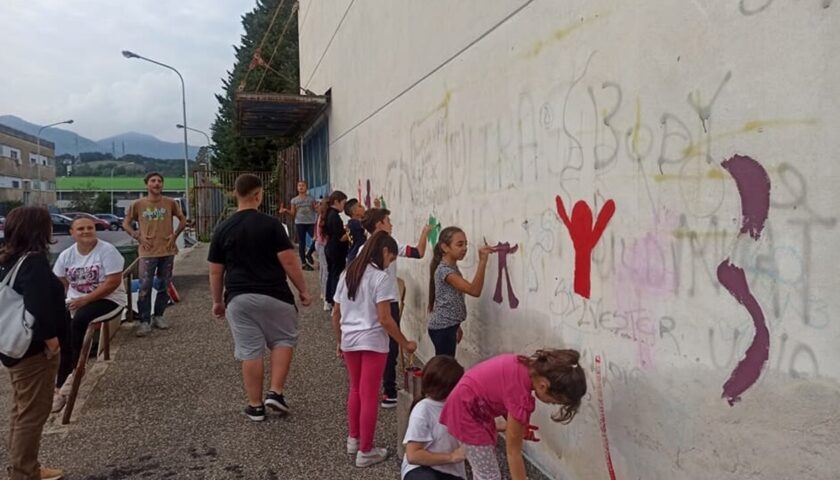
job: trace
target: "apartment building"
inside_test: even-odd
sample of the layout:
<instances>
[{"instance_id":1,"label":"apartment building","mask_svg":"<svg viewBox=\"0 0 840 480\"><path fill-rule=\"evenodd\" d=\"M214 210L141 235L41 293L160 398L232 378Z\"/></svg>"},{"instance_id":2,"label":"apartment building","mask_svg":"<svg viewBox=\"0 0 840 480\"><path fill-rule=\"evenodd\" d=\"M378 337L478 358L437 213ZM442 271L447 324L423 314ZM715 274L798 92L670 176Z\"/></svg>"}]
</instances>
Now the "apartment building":
<instances>
[{"instance_id":1,"label":"apartment building","mask_svg":"<svg viewBox=\"0 0 840 480\"><path fill-rule=\"evenodd\" d=\"M42 139L38 141L37 137L4 125L0 125L0 210L4 209L8 203L19 202L29 205L40 205L49 206L54 204L56 200L55 169L55 145L51 142Z\"/></svg>"}]
</instances>

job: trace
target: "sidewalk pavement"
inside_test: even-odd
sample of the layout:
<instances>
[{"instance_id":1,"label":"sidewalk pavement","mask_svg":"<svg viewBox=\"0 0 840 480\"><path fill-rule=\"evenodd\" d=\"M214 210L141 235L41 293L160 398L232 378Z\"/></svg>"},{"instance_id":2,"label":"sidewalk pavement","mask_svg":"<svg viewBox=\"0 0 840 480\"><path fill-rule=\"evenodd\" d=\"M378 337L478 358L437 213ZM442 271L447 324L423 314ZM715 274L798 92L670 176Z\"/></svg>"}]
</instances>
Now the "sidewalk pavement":
<instances>
[{"instance_id":1,"label":"sidewalk pavement","mask_svg":"<svg viewBox=\"0 0 840 480\"><path fill-rule=\"evenodd\" d=\"M345 453L346 423L345 415L346 375L342 362L334 355L335 348L328 315L317 301L300 311L300 335L285 393L293 413L285 418L270 415L264 423L253 423L242 414L245 402L238 362L233 357L233 344L226 321L211 317L206 260L207 244L201 244L179 256L175 269L175 280L183 301L167 309L166 316L172 327L166 331L155 330L148 338L135 338L129 324L124 324L114 340L111 362L98 361L85 377L73 421L67 426L60 426L60 414L52 416L45 430L40 457L42 464L65 470L67 479L102 480L139 479L399 479L400 459L393 455L396 436L396 410L380 410L375 445L388 447L393 456L379 465L361 469L354 467L353 458ZM6 372L0 372L0 428L6 441L11 393ZM317 272L305 274L312 294L318 299ZM6 465L6 447L0 450L0 464Z\"/></svg>"}]
</instances>

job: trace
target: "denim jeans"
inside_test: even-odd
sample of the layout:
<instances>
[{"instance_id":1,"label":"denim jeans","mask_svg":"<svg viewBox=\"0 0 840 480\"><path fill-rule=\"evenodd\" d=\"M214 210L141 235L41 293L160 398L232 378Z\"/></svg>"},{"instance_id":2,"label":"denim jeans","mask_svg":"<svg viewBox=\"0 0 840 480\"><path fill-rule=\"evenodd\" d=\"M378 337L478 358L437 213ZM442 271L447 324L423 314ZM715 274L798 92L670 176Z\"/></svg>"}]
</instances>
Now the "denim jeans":
<instances>
[{"instance_id":1,"label":"denim jeans","mask_svg":"<svg viewBox=\"0 0 840 480\"><path fill-rule=\"evenodd\" d=\"M295 224L295 227L297 235L299 252L301 264L306 264L306 256L311 255L314 251L314 243L315 224ZM313 238L312 244L307 251L307 236Z\"/></svg>"},{"instance_id":2,"label":"denim jeans","mask_svg":"<svg viewBox=\"0 0 840 480\"><path fill-rule=\"evenodd\" d=\"M169 301L169 297L167 289L172 277L174 256L165 256L163 257L141 257L139 264L139 273L140 285L138 295L138 311L141 323L150 323L152 314L151 297L151 291L154 285L157 291L154 308L154 316L163 316L164 312Z\"/></svg>"}]
</instances>

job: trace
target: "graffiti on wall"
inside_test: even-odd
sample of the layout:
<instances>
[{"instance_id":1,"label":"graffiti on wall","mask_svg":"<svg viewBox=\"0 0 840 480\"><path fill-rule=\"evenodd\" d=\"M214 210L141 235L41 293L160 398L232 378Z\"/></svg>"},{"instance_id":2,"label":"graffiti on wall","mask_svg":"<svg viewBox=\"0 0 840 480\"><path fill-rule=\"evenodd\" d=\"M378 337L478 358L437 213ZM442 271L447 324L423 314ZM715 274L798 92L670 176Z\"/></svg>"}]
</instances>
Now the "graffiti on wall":
<instances>
[{"instance_id":1,"label":"graffiti on wall","mask_svg":"<svg viewBox=\"0 0 840 480\"><path fill-rule=\"evenodd\" d=\"M743 358L732 372L723 387L723 396L731 406L739 400L740 396L757 381L769 357L769 333L764 314L759 303L751 291L743 269L733 264L727 257L718 267L717 276L720 282L738 302L744 306L752 318L755 329L754 337ZM770 201L770 179L764 167L758 162L747 156L736 155L720 164L734 177L741 200L742 222L739 236L746 234L758 241L768 216Z\"/></svg>"},{"instance_id":2,"label":"graffiti on wall","mask_svg":"<svg viewBox=\"0 0 840 480\"><path fill-rule=\"evenodd\" d=\"M511 309L516 309L519 305L519 301L514 292L511 282L510 275L507 263L508 255L518 252L519 247L517 244L512 246L507 242L500 242L493 247L493 251L498 254L498 275L493 300L500 305L503 301L502 286L503 275L507 285L507 289L509 305Z\"/></svg>"},{"instance_id":3,"label":"graffiti on wall","mask_svg":"<svg viewBox=\"0 0 840 480\"><path fill-rule=\"evenodd\" d=\"M582 200L575 203L571 213L571 219L567 213L561 197L557 195L556 200L557 212L569 232L575 251L574 289L577 294L585 298L590 298L591 285L590 278L592 251L600 239L607 225L615 212L615 204L613 200L608 200L598 214L593 228L593 213L591 208Z\"/></svg>"}]
</instances>

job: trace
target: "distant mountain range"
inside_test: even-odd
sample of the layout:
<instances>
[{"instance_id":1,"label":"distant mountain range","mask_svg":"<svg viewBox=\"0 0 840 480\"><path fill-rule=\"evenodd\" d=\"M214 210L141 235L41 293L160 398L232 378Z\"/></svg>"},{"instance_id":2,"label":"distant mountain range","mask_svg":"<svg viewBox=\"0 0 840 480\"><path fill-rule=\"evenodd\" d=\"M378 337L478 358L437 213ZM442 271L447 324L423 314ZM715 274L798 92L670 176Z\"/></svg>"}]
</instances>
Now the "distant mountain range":
<instances>
[{"instance_id":1,"label":"distant mountain range","mask_svg":"<svg viewBox=\"0 0 840 480\"><path fill-rule=\"evenodd\" d=\"M41 137L56 144L56 155L91 152L114 153L117 158L125 154L136 154L151 158L164 159L183 159L183 143L166 142L150 135L134 132L129 132L95 141L61 128L50 128L42 130ZM13 115L0 115L0 123L35 136L41 126L33 124ZM190 159L194 159L199 149L195 146L189 146L188 150Z\"/></svg>"}]
</instances>

